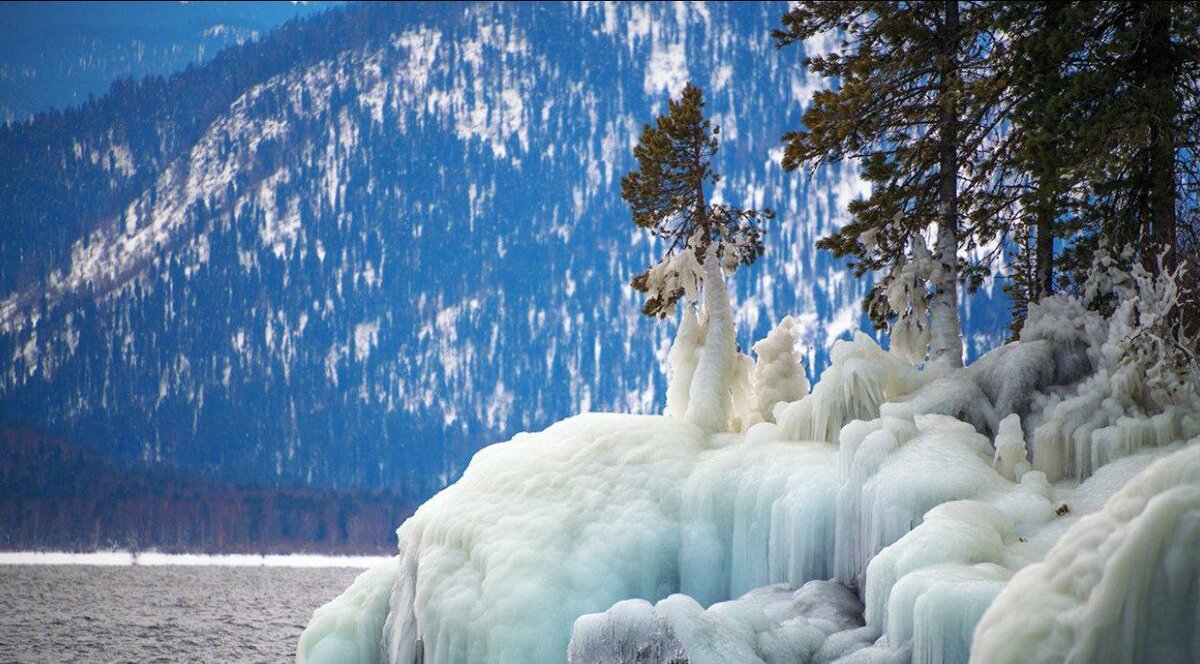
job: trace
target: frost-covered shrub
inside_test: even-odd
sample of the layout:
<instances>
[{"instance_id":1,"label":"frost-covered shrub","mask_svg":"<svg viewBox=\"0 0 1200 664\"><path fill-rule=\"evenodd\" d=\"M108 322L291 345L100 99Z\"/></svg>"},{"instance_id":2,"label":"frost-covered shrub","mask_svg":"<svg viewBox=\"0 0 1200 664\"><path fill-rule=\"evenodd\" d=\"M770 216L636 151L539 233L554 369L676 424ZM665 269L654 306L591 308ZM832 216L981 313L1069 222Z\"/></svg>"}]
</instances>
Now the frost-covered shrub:
<instances>
[{"instance_id":1,"label":"frost-covered shrub","mask_svg":"<svg viewBox=\"0 0 1200 664\"><path fill-rule=\"evenodd\" d=\"M1133 298L1123 301L1114 315L1114 322L1124 334L1119 343L1121 366L1142 379L1133 385L1139 391L1130 396L1146 410L1161 410L1174 405L1190 404L1200 393L1200 368L1196 356L1197 340L1188 336L1179 313L1183 293L1179 285L1182 280L1182 267L1172 271L1166 271L1160 256L1158 277L1151 275L1140 264L1134 265L1131 276L1135 285Z\"/></svg>"},{"instance_id":2,"label":"frost-covered shrub","mask_svg":"<svg viewBox=\"0 0 1200 664\"><path fill-rule=\"evenodd\" d=\"M923 364L927 358L930 341L928 292L926 284L932 274L934 265L923 240L918 239L913 242L912 258L908 261L895 266L888 277L884 292L888 306L897 319L890 325L889 348L914 365Z\"/></svg>"},{"instance_id":3,"label":"frost-covered shrub","mask_svg":"<svg viewBox=\"0 0 1200 664\"><path fill-rule=\"evenodd\" d=\"M1054 480L1072 474L1082 479L1100 465L1138 447L1163 445L1192 435L1200 429L1195 413L1200 412L1200 373L1194 353L1198 341L1188 338L1181 320L1176 315L1181 296L1179 271L1161 270L1153 276L1137 263L1127 272L1120 266L1129 260L1129 250L1116 261L1103 246L1097 253L1090 278L1084 285L1084 300L1061 299L1044 312L1031 309L1030 338L1087 338L1095 373L1068 395L1053 395L1046 400L1033 436L1033 465ZM1083 301L1098 303L1111 312L1104 320L1083 310Z\"/></svg>"},{"instance_id":4,"label":"frost-covered shrub","mask_svg":"<svg viewBox=\"0 0 1200 664\"><path fill-rule=\"evenodd\" d=\"M764 339L754 344L753 350L757 358L754 369L753 383L758 421L775 422L774 409L777 404L798 401L807 395L809 387L800 355L796 350L797 338L794 319L788 316Z\"/></svg>"}]
</instances>

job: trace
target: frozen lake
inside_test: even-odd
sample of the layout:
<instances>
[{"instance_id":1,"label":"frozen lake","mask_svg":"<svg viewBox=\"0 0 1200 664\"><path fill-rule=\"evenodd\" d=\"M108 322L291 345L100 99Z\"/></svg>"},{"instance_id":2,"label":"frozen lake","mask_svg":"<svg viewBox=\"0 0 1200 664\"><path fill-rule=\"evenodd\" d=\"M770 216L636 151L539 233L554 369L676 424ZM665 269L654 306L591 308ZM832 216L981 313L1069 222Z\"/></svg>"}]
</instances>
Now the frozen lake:
<instances>
[{"instance_id":1,"label":"frozen lake","mask_svg":"<svg viewBox=\"0 0 1200 664\"><path fill-rule=\"evenodd\" d=\"M313 610L341 593L362 568L201 565L174 566L39 565L0 565L0 662L288 662L294 657L296 643Z\"/></svg>"}]
</instances>

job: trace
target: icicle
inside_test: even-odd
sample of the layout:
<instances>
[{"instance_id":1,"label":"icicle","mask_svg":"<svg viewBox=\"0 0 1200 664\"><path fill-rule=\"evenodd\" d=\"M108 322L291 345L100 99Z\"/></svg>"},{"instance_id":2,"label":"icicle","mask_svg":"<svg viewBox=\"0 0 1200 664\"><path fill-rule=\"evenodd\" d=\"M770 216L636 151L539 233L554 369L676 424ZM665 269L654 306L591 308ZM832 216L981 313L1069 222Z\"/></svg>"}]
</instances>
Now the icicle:
<instances>
[{"instance_id":1,"label":"icicle","mask_svg":"<svg viewBox=\"0 0 1200 664\"><path fill-rule=\"evenodd\" d=\"M696 369L698 351L704 340L705 327L699 320L694 307L686 306L682 314L675 341L668 355L668 362L670 370L667 395L666 414L673 417L684 418L687 412L689 392Z\"/></svg>"}]
</instances>

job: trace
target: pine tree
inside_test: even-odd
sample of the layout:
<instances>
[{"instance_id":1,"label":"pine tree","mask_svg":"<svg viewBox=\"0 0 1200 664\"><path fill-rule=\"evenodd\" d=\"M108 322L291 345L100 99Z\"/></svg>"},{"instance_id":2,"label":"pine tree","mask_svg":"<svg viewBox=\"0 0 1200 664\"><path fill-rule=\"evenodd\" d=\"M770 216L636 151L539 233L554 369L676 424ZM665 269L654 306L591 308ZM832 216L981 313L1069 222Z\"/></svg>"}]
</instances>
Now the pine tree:
<instances>
[{"instance_id":1,"label":"pine tree","mask_svg":"<svg viewBox=\"0 0 1200 664\"><path fill-rule=\"evenodd\" d=\"M975 228L989 228L988 236L1008 241L1013 249L1005 290L1010 294L1013 336L1019 335L1029 305L1056 291L1057 261L1054 242L1068 234L1076 221L1071 193L1078 181L1073 157L1080 120L1070 100L1068 84L1071 56L1080 49L1087 20L1083 6L1049 2L1001 2L988 5L994 13L992 24L1005 38L994 43L987 56L986 71L1011 113L1004 120L1002 135L989 148L978 169L983 185Z\"/></svg>"},{"instance_id":2,"label":"pine tree","mask_svg":"<svg viewBox=\"0 0 1200 664\"><path fill-rule=\"evenodd\" d=\"M1012 318L1009 327L1011 341L1019 338L1031 304L1036 303L1041 291L1039 267L1044 265L1039 254L1041 235L1041 228L1036 236L1031 228L1023 223L1017 221L1011 234L1011 240L1014 245L1006 283L1003 287L1010 297L1010 312Z\"/></svg>"},{"instance_id":3,"label":"pine tree","mask_svg":"<svg viewBox=\"0 0 1200 664\"><path fill-rule=\"evenodd\" d=\"M895 315L887 303L888 284L911 258L909 250L930 226L937 225L933 267L928 276L934 292L929 300L930 359L953 367L962 365L962 345L957 302L957 283L961 278L978 274L978 268L960 269L957 251L973 242L975 230L961 227L963 219L973 218L978 187L969 177L975 154L998 127L1003 91L980 71L991 44L991 12L982 6L951 1L921 3L881 2L801 2L783 17L784 28L775 32L777 44L783 47L829 31L841 31L842 47L827 55L804 58L812 71L837 81L837 88L818 92L803 117L804 129L786 133L783 166L789 170L847 159L859 159L864 179L872 184L871 197L850 204L851 222L817 244L839 256L850 256L856 275L888 269L864 304L878 326Z\"/></svg>"},{"instance_id":4,"label":"pine tree","mask_svg":"<svg viewBox=\"0 0 1200 664\"><path fill-rule=\"evenodd\" d=\"M1143 267L1152 274L1158 272L1161 253L1163 269L1171 270L1178 262L1179 207L1194 208L1200 180L1194 155L1200 141L1200 12L1193 2L1124 2L1070 3L1087 17L1078 27L1081 37L1078 47L1070 54L1067 101L1076 110L1078 131L1072 151L1081 188L1080 237L1069 257L1080 276L1088 263L1088 250L1102 237L1112 246L1133 246Z\"/></svg>"},{"instance_id":5,"label":"pine tree","mask_svg":"<svg viewBox=\"0 0 1200 664\"><path fill-rule=\"evenodd\" d=\"M657 117L655 125L645 125L639 143L633 151L639 167L622 178L622 197L631 205L633 222L662 239L667 251L660 261L632 279L633 288L648 295L642 312L649 316L665 317L673 314L676 303L685 296L694 301L705 278L703 267L718 267L731 274L739 265L753 263L763 252L761 223L774 217L771 210L744 210L725 204L709 204L705 189L720 179L711 162L719 147L719 127L713 127L705 115L702 91L689 82L678 100L670 99L668 113ZM711 248L718 265L706 266Z\"/></svg>"},{"instance_id":6,"label":"pine tree","mask_svg":"<svg viewBox=\"0 0 1200 664\"><path fill-rule=\"evenodd\" d=\"M710 163L719 148L718 131L704 115L701 89L689 83L678 100L670 100L667 113L658 117L654 126L646 125L634 153L640 167L622 178L622 197L631 205L633 222L660 237L667 248L660 261L632 279L631 285L648 296L642 312L649 316L671 316L679 299L698 300L703 289L703 320L685 315L672 361L672 380L685 382L671 386L670 413L680 415L705 431L714 432L737 426L733 393L744 365L736 344L732 306L724 285L724 274L756 260L763 252L761 223L775 215L769 210L748 210L708 202L706 187L718 182L719 176ZM696 347L696 338L704 340Z\"/></svg>"}]
</instances>

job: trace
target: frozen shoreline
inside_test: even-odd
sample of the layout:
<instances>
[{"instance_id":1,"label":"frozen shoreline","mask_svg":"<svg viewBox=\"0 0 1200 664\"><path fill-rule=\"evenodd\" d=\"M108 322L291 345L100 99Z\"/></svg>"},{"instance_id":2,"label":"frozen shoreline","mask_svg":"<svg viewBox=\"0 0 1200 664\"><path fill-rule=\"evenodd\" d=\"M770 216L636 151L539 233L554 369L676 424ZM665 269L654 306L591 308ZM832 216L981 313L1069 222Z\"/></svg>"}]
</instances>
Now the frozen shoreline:
<instances>
[{"instance_id":1,"label":"frozen shoreline","mask_svg":"<svg viewBox=\"0 0 1200 664\"><path fill-rule=\"evenodd\" d=\"M315 554L172 554L156 552L143 552L136 555L128 551L104 551L87 553L55 552L0 552L0 565L82 565L105 566L219 566L242 567L326 567L367 568L387 561L387 556L334 556Z\"/></svg>"}]
</instances>

